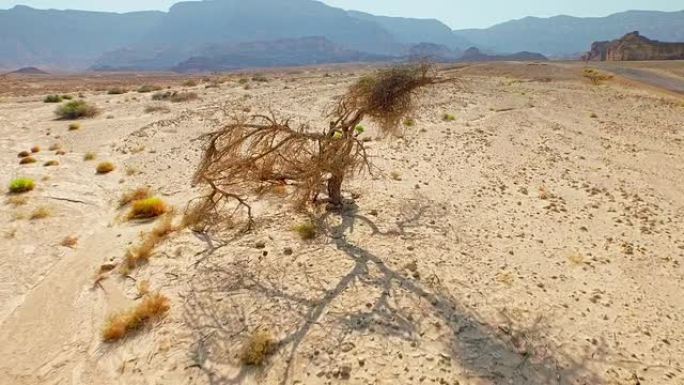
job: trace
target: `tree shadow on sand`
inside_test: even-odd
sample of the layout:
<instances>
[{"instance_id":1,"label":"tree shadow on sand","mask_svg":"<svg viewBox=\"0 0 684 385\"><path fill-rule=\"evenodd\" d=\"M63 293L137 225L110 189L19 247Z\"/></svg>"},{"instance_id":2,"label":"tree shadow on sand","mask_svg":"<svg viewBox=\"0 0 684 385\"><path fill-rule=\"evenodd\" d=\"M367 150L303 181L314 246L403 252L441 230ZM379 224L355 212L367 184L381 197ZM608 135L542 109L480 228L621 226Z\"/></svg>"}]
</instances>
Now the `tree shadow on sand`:
<instances>
[{"instance_id":1,"label":"tree shadow on sand","mask_svg":"<svg viewBox=\"0 0 684 385\"><path fill-rule=\"evenodd\" d=\"M409 359L409 351L424 352L431 343L439 345L437 357L439 372L428 373L441 383L456 384L458 379L476 379L485 384L597 384L602 382L587 368L587 361L567 356L543 338L544 328L541 322L525 328L511 325L491 325L445 290L436 276L423 278L404 269L394 268L378 255L352 242L349 238L355 227L362 223L370 228L374 236L387 238L410 237L408 229L434 223L425 220L433 215L427 205L418 204L407 208L396 224L396 231L382 232L370 218L358 214L356 206L350 205L342 213L328 214L319 219L320 228L328 235L329 242L301 257L271 257L267 264L262 258L208 259L199 266L186 303L186 321L197 337L193 355L195 366L207 374L210 383L216 385L241 383L251 376L261 376L259 383L271 382L280 384L307 383L300 369L295 379L296 369L315 363L318 372L311 375L345 379L351 374L343 364L348 361L348 353L360 337L377 345L380 341L399 346L399 358L384 351L360 352L370 358L384 355L385 365L405 367L396 360ZM254 330L268 328L279 338L276 351L262 368L240 366L238 355L242 344ZM419 383L407 375L396 383ZM355 362L354 370L361 369ZM326 252L331 258L322 257Z\"/></svg>"}]
</instances>

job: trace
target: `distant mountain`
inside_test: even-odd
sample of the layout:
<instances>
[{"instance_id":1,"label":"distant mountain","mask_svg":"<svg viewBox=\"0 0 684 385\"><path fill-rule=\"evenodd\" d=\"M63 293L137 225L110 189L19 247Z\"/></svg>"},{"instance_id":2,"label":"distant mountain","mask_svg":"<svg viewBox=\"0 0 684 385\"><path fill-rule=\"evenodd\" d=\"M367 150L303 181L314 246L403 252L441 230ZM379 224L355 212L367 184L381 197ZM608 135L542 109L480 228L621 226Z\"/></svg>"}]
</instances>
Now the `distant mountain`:
<instances>
[{"instance_id":1,"label":"distant mountain","mask_svg":"<svg viewBox=\"0 0 684 385\"><path fill-rule=\"evenodd\" d=\"M24 6L0 11L0 69L34 66L50 70L166 70L188 66L229 67L259 64L269 65L317 63L321 61L374 60L384 57L394 60L433 56L437 61L450 61L458 58L466 47L474 46L491 56L504 53L529 51L556 57L580 56L593 42L616 39L628 32L638 30L650 37L662 41L684 41L684 12L662 12L632 11L601 18L580 18L561 16L546 19L528 18L500 24L488 29L452 31L438 20L378 16L335 8L315 0L203 0L176 3L168 12L136 12L123 14L102 12L39 10ZM281 51L287 45L297 50L291 54ZM260 48L267 46L277 51L272 54ZM310 40L317 36L324 40Z\"/></svg>"},{"instance_id":2,"label":"distant mountain","mask_svg":"<svg viewBox=\"0 0 684 385\"><path fill-rule=\"evenodd\" d=\"M322 37L308 37L297 39L288 39L271 41L242 43L226 46L207 47L203 55L194 57L182 62L172 69L177 72L205 72L226 71L247 68L288 67L288 66L309 65L328 63L368 62L392 60L393 57L369 54L358 51L343 48Z\"/></svg>"},{"instance_id":3,"label":"distant mountain","mask_svg":"<svg viewBox=\"0 0 684 385\"><path fill-rule=\"evenodd\" d=\"M672 12L642 11L629 11L611 15L606 17L582 18L567 16L559 16L548 18L528 17L499 24L487 29L471 29L453 31L456 36L470 41L479 48L502 52L533 51L549 56L560 57L583 53L594 41L611 40L619 38L629 32L637 30L650 37L658 40L676 42L684 41L684 11Z\"/></svg>"},{"instance_id":4,"label":"distant mountain","mask_svg":"<svg viewBox=\"0 0 684 385\"><path fill-rule=\"evenodd\" d=\"M58 68L87 68L102 53L142 39L151 27L159 22L165 14L161 12L139 12L123 14L77 11L39 10L24 6L17 6L9 10L0 10L0 67L36 66Z\"/></svg>"},{"instance_id":5,"label":"distant mountain","mask_svg":"<svg viewBox=\"0 0 684 385\"><path fill-rule=\"evenodd\" d=\"M396 17L377 16L361 12L353 11L348 11L349 15L358 19L376 23L392 34L395 39L404 44L414 45L422 43L431 43L445 46L452 50L461 51L472 44L468 41L455 35L451 29L440 21L435 19L419 19Z\"/></svg>"},{"instance_id":6,"label":"distant mountain","mask_svg":"<svg viewBox=\"0 0 684 385\"><path fill-rule=\"evenodd\" d=\"M49 73L34 67L24 67L7 73L8 74L14 74L33 75L45 75Z\"/></svg>"}]
</instances>

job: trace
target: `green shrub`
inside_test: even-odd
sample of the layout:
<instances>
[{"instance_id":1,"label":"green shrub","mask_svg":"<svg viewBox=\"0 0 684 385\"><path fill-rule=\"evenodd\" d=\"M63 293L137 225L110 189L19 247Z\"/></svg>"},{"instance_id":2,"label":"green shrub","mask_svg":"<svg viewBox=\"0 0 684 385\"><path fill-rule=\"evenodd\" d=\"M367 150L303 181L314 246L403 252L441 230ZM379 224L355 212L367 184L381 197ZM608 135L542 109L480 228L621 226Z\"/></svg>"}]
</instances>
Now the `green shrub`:
<instances>
[{"instance_id":1,"label":"green shrub","mask_svg":"<svg viewBox=\"0 0 684 385\"><path fill-rule=\"evenodd\" d=\"M96 116L99 112L98 108L90 104L83 100L77 100L75 101L71 101L61 106L56 109L55 114L61 119L69 119L90 118Z\"/></svg>"},{"instance_id":2,"label":"green shrub","mask_svg":"<svg viewBox=\"0 0 684 385\"><path fill-rule=\"evenodd\" d=\"M448 122L455 121L456 119L457 118L453 115L446 113L444 113L442 117L442 120Z\"/></svg>"},{"instance_id":3,"label":"green shrub","mask_svg":"<svg viewBox=\"0 0 684 385\"><path fill-rule=\"evenodd\" d=\"M59 95L49 95L44 98L44 103L58 103L62 102L62 97Z\"/></svg>"},{"instance_id":4,"label":"green shrub","mask_svg":"<svg viewBox=\"0 0 684 385\"><path fill-rule=\"evenodd\" d=\"M9 187L9 192L13 194L17 194L27 192L33 190L35 187L35 183L32 179L26 178L19 178L11 181Z\"/></svg>"},{"instance_id":5,"label":"green shrub","mask_svg":"<svg viewBox=\"0 0 684 385\"><path fill-rule=\"evenodd\" d=\"M73 96L65 94L66 95L62 95L61 98L64 100L72 100L73 98Z\"/></svg>"}]
</instances>

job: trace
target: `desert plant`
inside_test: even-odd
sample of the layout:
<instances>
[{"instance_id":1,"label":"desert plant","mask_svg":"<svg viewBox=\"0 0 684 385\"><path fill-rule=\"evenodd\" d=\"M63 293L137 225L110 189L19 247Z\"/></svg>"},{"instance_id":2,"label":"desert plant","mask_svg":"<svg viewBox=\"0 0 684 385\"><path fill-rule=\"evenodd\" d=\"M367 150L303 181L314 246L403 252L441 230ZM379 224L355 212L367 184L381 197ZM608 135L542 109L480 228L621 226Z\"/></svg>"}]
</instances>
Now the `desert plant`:
<instances>
[{"instance_id":1,"label":"desert plant","mask_svg":"<svg viewBox=\"0 0 684 385\"><path fill-rule=\"evenodd\" d=\"M96 170L97 174L106 174L111 172L115 170L115 165L111 162L102 162L97 165Z\"/></svg>"},{"instance_id":2,"label":"desert plant","mask_svg":"<svg viewBox=\"0 0 684 385\"><path fill-rule=\"evenodd\" d=\"M99 114L98 108L90 104L83 100L74 100L76 101L71 101L61 106L56 109L55 114L61 119L69 119L90 118L95 116Z\"/></svg>"},{"instance_id":3,"label":"desert plant","mask_svg":"<svg viewBox=\"0 0 684 385\"><path fill-rule=\"evenodd\" d=\"M160 106L150 105L151 106L146 106L144 110L145 113L150 113L159 112L166 113L170 112L170 109L168 107L164 106Z\"/></svg>"},{"instance_id":4,"label":"desert plant","mask_svg":"<svg viewBox=\"0 0 684 385\"><path fill-rule=\"evenodd\" d=\"M52 214L51 210L44 206L42 206L35 209L31 213L29 219L34 220L43 219L51 216Z\"/></svg>"},{"instance_id":5,"label":"desert plant","mask_svg":"<svg viewBox=\"0 0 684 385\"><path fill-rule=\"evenodd\" d=\"M322 129L312 129L308 126L292 127L289 120L282 120L272 115L255 115L228 125L218 131L204 136L206 147L194 181L205 183L211 190L207 198L215 207L226 199L236 199L238 204L246 209L251 222L251 207L241 195L247 191L266 191L285 184L292 186L293 200L300 205L319 202L319 196L325 192L328 198L323 199L333 207L339 207L343 204L342 187L344 179L371 167L363 141L359 139L356 128L365 117L377 122L383 133L398 133L400 123L413 108L414 95L420 88L439 82L432 74L432 66L424 65L390 68L365 76L352 85L331 110L328 115L329 123Z\"/></svg>"},{"instance_id":6,"label":"desert plant","mask_svg":"<svg viewBox=\"0 0 684 385\"><path fill-rule=\"evenodd\" d=\"M595 69L591 68L586 68L583 73L584 77L590 80L591 83L595 85L599 85L603 82L611 79L614 77L611 75L605 74Z\"/></svg>"},{"instance_id":7,"label":"desert plant","mask_svg":"<svg viewBox=\"0 0 684 385\"><path fill-rule=\"evenodd\" d=\"M11 181L9 185L9 193L14 194L24 193L32 190L35 188L35 184L34 180L27 178L18 178Z\"/></svg>"},{"instance_id":8,"label":"desert plant","mask_svg":"<svg viewBox=\"0 0 684 385\"><path fill-rule=\"evenodd\" d=\"M240 356L241 362L245 365L254 366L258 366L262 365L268 356L275 350L276 342L269 332L260 330L253 333L244 344Z\"/></svg>"},{"instance_id":9,"label":"desert plant","mask_svg":"<svg viewBox=\"0 0 684 385\"><path fill-rule=\"evenodd\" d=\"M128 191L123 194L119 200L119 207L121 208L126 206L132 202L137 201L143 200L149 198L151 195L151 189L148 187L141 187Z\"/></svg>"},{"instance_id":10,"label":"desert plant","mask_svg":"<svg viewBox=\"0 0 684 385\"><path fill-rule=\"evenodd\" d=\"M161 318L170 310L170 302L168 298L161 294L157 293L156 294L146 295L140 303L131 309L110 316L102 331L102 337L105 342L112 342L120 340L127 334L132 331L140 328L150 321Z\"/></svg>"},{"instance_id":11,"label":"desert plant","mask_svg":"<svg viewBox=\"0 0 684 385\"><path fill-rule=\"evenodd\" d=\"M416 123L414 119L412 118L406 118L404 121L404 125L407 127L411 127L415 126Z\"/></svg>"},{"instance_id":12,"label":"desert plant","mask_svg":"<svg viewBox=\"0 0 684 385\"><path fill-rule=\"evenodd\" d=\"M152 100L161 101L182 102L187 101L194 100L198 98L197 94L193 92L183 92L171 91L162 92L156 93L152 96Z\"/></svg>"},{"instance_id":13,"label":"desert plant","mask_svg":"<svg viewBox=\"0 0 684 385\"><path fill-rule=\"evenodd\" d=\"M79 123L71 123L70 125L69 123L68 129L69 131L73 131L78 130L82 127L81 126Z\"/></svg>"},{"instance_id":14,"label":"desert plant","mask_svg":"<svg viewBox=\"0 0 684 385\"><path fill-rule=\"evenodd\" d=\"M62 102L63 98L59 95L49 95L44 98L44 103L58 103Z\"/></svg>"},{"instance_id":15,"label":"desert plant","mask_svg":"<svg viewBox=\"0 0 684 385\"><path fill-rule=\"evenodd\" d=\"M30 149L31 153L39 153L41 150L40 146L34 146Z\"/></svg>"},{"instance_id":16,"label":"desert plant","mask_svg":"<svg viewBox=\"0 0 684 385\"><path fill-rule=\"evenodd\" d=\"M139 93L147 93L155 91L158 91L162 89L162 87L155 85L144 85L137 89L138 94Z\"/></svg>"},{"instance_id":17,"label":"desert plant","mask_svg":"<svg viewBox=\"0 0 684 385\"><path fill-rule=\"evenodd\" d=\"M148 262L157 246L167 238L172 233L180 229L173 224L173 216L169 213L148 233L143 235L140 243L136 246L128 249L124 258L124 262L121 268L121 273L127 274L132 270Z\"/></svg>"},{"instance_id":18,"label":"desert plant","mask_svg":"<svg viewBox=\"0 0 684 385\"><path fill-rule=\"evenodd\" d=\"M155 197L147 198L133 201L131 210L128 216L129 219L145 219L154 218L164 214L169 210L167 205L162 199Z\"/></svg>"},{"instance_id":19,"label":"desert plant","mask_svg":"<svg viewBox=\"0 0 684 385\"><path fill-rule=\"evenodd\" d=\"M15 207L26 205L28 202L28 197L24 196L11 195L7 200L6 203Z\"/></svg>"},{"instance_id":20,"label":"desert plant","mask_svg":"<svg viewBox=\"0 0 684 385\"><path fill-rule=\"evenodd\" d=\"M79 238L76 236L71 235L64 238L60 243L60 245L64 247L73 248L77 245Z\"/></svg>"},{"instance_id":21,"label":"desert plant","mask_svg":"<svg viewBox=\"0 0 684 385\"><path fill-rule=\"evenodd\" d=\"M55 160L50 160L46 162L42 165L45 167L57 166L59 165L59 161Z\"/></svg>"},{"instance_id":22,"label":"desert plant","mask_svg":"<svg viewBox=\"0 0 684 385\"><path fill-rule=\"evenodd\" d=\"M197 86L197 82L194 80L190 79L183 82L182 85L186 87L193 87Z\"/></svg>"},{"instance_id":23,"label":"desert plant","mask_svg":"<svg viewBox=\"0 0 684 385\"><path fill-rule=\"evenodd\" d=\"M65 94L60 97L64 100L72 100L73 98L73 96L71 95Z\"/></svg>"},{"instance_id":24,"label":"desert plant","mask_svg":"<svg viewBox=\"0 0 684 385\"><path fill-rule=\"evenodd\" d=\"M128 90L118 87L114 87L116 88L109 89L107 93L107 94L112 95L117 95L124 94L128 92Z\"/></svg>"},{"instance_id":25,"label":"desert plant","mask_svg":"<svg viewBox=\"0 0 684 385\"><path fill-rule=\"evenodd\" d=\"M18 155L19 158L24 158L30 156L31 153L28 151L24 151L26 150L19 152Z\"/></svg>"},{"instance_id":26,"label":"desert plant","mask_svg":"<svg viewBox=\"0 0 684 385\"><path fill-rule=\"evenodd\" d=\"M315 224L310 221L306 221L308 222L301 223L295 226L294 226L293 230L298 234L301 239L306 240L310 240L315 238L317 234L317 229Z\"/></svg>"},{"instance_id":27,"label":"desert plant","mask_svg":"<svg viewBox=\"0 0 684 385\"><path fill-rule=\"evenodd\" d=\"M85 162L86 161L90 161L95 159L97 155L95 153L91 152L86 152L88 153L85 153L83 158Z\"/></svg>"},{"instance_id":28,"label":"desert plant","mask_svg":"<svg viewBox=\"0 0 684 385\"><path fill-rule=\"evenodd\" d=\"M36 163L37 161L34 157L30 156L22 158L21 159L19 163L22 165Z\"/></svg>"},{"instance_id":29,"label":"desert plant","mask_svg":"<svg viewBox=\"0 0 684 385\"><path fill-rule=\"evenodd\" d=\"M442 120L446 122L448 122L455 121L456 119L454 115L448 113L444 113L442 116Z\"/></svg>"},{"instance_id":30,"label":"desert plant","mask_svg":"<svg viewBox=\"0 0 684 385\"><path fill-rule=\"evenodd\" d=\"M257 74L253 76L251 80L255 82L268 82L269 80L264 75L260 74Z\"/></svg>"}]
</instances>

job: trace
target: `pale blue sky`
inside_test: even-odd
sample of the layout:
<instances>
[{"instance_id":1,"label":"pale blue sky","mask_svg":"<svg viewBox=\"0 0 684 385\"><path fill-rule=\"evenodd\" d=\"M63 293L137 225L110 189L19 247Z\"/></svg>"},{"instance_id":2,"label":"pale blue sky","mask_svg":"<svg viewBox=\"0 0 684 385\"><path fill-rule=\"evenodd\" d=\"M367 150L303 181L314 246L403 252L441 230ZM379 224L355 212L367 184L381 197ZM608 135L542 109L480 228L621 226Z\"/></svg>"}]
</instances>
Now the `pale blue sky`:
<instances>
[{"instance_id":1,"label":"pale blue sky","mask_svg":"<svg viewBox=\"0 0 684 385\"><path fill-rule=\"evenodd\" d=\"M326 3L346 9L354 9L384 15L440 19L454 29L488 27L497 23L526 16L537 16L544 17L562 14L577 16L605 16L612 13L633 9L644 10L662 10L669 11L684 10L684 0L322 0ZM0 0L0 9L6 9L18 4L25 4L36 8L77 9L125 12L125 11L155 9L166 10L178 0Z\"/></svg>"}]
</instances>

